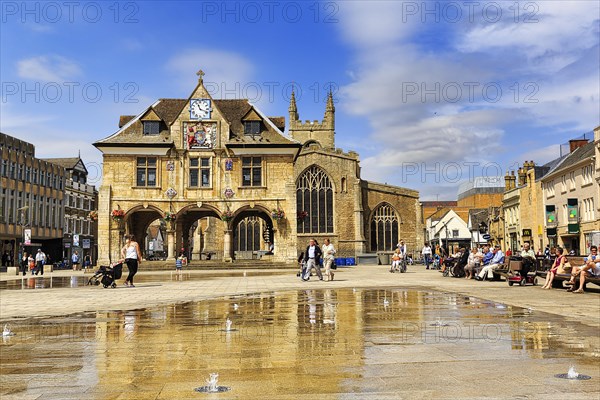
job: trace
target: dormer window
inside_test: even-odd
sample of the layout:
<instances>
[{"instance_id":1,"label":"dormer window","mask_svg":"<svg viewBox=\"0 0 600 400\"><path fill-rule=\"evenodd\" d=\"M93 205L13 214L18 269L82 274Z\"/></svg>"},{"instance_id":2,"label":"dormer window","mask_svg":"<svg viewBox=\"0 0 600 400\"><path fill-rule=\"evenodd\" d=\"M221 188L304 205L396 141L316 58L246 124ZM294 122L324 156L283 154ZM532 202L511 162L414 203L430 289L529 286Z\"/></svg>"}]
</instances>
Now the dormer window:
<instances>
[{"instance_id":1,"label":"dormer window","mask_svg":"<svg viewBox=\"0 0 600 400\"><path fill-rule=\"evenodd\" d=\"M244 133L247 135L259 135L261 130L260 121L244 121Z\"/></svg>"},{"instance_id":2,"label":"dormer window","mask_svg":"<svg viewBox=\"0 0 600 400\"><path fill-rule=\"evenodd\" d=\"M146 135L158 135L160 131L160 121L143 121L143 134Z\"/></svg>"}]
</instances>

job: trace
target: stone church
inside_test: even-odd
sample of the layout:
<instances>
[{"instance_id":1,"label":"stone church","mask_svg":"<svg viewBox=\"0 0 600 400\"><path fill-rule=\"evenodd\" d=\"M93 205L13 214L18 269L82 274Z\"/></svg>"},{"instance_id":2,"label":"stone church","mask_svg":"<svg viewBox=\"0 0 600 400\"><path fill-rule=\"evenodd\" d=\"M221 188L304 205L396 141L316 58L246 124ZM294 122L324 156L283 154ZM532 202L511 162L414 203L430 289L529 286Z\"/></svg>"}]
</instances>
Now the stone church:
<instances>
[{"instance_id":1,"label":"stone church","mask_svg":"<svg viewBox=\"0 0 600 400\"><path fill-rule=\"evenodd\" d=\"M334 243L339 257L355 257L365 254L392 250L400 239L404 239L410 249L417 249L422 243L422 225L418 191L361 180L359 155L352 151L346 152L335 147L335 106L330 92L322 121L301 121L293 92L290 100L287 135L285 117L268 117L246 99L225 100L213 99L203 84L203 71L198 71L198 83L187 99L160 99L135 116L120 116L119 131L93 144L103 153L103 180L99 191L98 228L99 263L105 264L118 258L125 234L134 234L146 258L152 253L150 232L160 229L166 242L164 257L171 260L182 251L194 260L207 259L230 261L245 259L265 259L275 262L294 262L313 236L320 244L326 236Z\"/></svg>"}]
</instances>

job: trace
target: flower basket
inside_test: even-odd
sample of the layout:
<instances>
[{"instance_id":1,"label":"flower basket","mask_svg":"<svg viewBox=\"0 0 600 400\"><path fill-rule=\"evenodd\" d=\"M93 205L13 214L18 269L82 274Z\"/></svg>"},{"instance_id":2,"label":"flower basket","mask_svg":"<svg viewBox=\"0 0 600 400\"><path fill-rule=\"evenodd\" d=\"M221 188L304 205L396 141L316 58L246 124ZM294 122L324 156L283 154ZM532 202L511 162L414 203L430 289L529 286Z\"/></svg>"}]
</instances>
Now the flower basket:
<instances>
[{"instance_id":1,"label":"flower basket","mask_svg":"<svg viewBox=\"0 0 600 400\"><path fill-rule=\"evenodd\" d=\"M98 219L98 212L94 210L89 212L88 216L91 221L97 221Z\"/></svg>"},{"instance_id":2,"label":"flower basket","mask_svg":"<svg viewBox=\"0 0 600 400\"><path fill-rule=\"evenodd\" d=\"M176 214L168 211L164 213L164 215L163 220L166 222L171 222L175 221L176 217Z\"/></svg>"},{"instance_id":3,"label":"flower basket","mask_svg":"<svg viewBox=\"0 0 600 400\"><path fill-rule=\"evenodd\" d=\"M111 212L111 218L116 222L120 222L124 219L125 215L125 214L124 210L118 209L116 209Z\"/></svg>"},{"instance_id":4,"label":"flower basket","mask_svg":"<svg viewBox=\"0 0 600 400\"><path fill-rule=\"evenodd\" d=\"M308 217L308 212L303 210L297 212L297 219L300 221L304 221L304 219Z\"/></svg>"},{"instance_id":5,"label":"flower basket","mask_svg":"<svg viewBox=\"0 0 600 400\"><path fill-rule=\"evenodd\" d=\"M233 216L233 212L229 210L227 210L221 214L221 218L224 222L228 222L232 220L234 215Z\"/></svg>"},{"instance_id":6,"label":"flower basket","mask_svg":"<svg viewBox=\"0 0 600 400\"><path fill-rule=\"evenodd\" d=\"M279 208L272 210L271 215L273 219L278 221L283 219L285 218L285 214L284 210L283 210Z\"/></svg>"}]
</instances>

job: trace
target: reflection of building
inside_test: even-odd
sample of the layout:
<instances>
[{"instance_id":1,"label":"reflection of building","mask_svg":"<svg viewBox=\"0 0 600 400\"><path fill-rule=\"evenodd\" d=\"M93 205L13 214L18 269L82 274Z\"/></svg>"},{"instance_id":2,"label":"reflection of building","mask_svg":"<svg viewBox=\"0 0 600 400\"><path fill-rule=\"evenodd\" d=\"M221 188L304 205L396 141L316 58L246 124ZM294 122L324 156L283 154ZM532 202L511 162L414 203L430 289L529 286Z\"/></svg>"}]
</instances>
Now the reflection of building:
<instances>
[{"instance_id":1,"label":"reflection of building","mask_svg":"<svg viewBox=\"0 0 600 400\"><path fill-rule=\"evenodd\" d=\"M225 260L255 257L257 252L268 248L268 241L275 245L273 261L293 261L306 245L309 237L330 237L338 250L338 255L349 257L362 253L393 249L400 238L404 239L409 247L415 247L421 232L417 191L361 180L358 154L335 149L335 112L332 95L328 97L323 121L300 122L294 94L289 105L289 136L284 135L285 121L284 117L268 117L246 100L219 100L210 98L199 72L199 82L188 99L161 99L136 116L122 116L116 133L93 144L103 153L103 184L100 189L99 212L99 245L106 250L100 257L116 256L123 233L133 233L140 242L144 241L151 223L168 215L175 215L167 222L166 239L169 259L181 250L204 257L212 254ZM123 218L110 219L112 211L124 213Z\"/></svg>"},{"instance_id":2,"label":"reflection of building","mask_svg":"<svg viewBox=\"0 0 600 400\"><path fill-rule=\"evenodd\" d=\"M18 256L25 232L31 231L31 244L25 247L26 251L31 251L40 246L53 260L61 259L62 254L61 249L62 245L61 240L63 232L63 216L64 212L63 195L65 180L65 170L60 166L35 158L35 149L34 145L10 136L0 133L0 150L2 157L0 176L2 182L0 196L0 248L3 254L6 250L11 254L14 261Z\"/></svg>"},{"instance_id":3,"label":"reflection of building","mask_svg":"<svg viewBox=\"0 0 600 400\"><path fill-rule=\"evenodd\" d=\"M94 263L97 257L97 245L96 241L97 229L96 216L91 212L96 210L97 198L97 192L94 186L87 184L88 172L80 156L71 158L53 158L44 160L63 167L66 171L67 177L65 188L65 198L64 233L63 242L65 259L70 260L74 251L78 252L81 262L88 253Z\"/></svg>"}]
</instances>

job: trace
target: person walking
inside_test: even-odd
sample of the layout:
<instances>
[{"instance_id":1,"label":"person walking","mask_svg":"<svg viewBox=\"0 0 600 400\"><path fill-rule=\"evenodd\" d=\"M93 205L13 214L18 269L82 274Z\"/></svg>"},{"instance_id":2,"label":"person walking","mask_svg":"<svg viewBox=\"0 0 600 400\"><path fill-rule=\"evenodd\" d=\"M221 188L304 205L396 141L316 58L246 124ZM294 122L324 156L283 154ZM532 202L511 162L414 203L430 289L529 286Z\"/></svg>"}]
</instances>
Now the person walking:
<instances>
[{"instance_id":1,"label":"person walking","mask_svg":"<svg viewBox=\"0 0 600 400\"><path fill-rule=\"evenodd\" d=\"M27 252L24 252L20 262L21 270L24 277L28 268L29 263L28 262L28 256Z\"/></svg>"},{"instance_id":2,"label":"person walking","mask_svg":"<svg viewBox=\"0 0 600 400\"><path fill-rule=\"evenodd\" d=\"M35 261L36 267L34 271L37 276L40 271L42 276L44 272L44 267L46 260L46 256L42 251L41 249L38 249L35 257Z\"/></svg>"},{"instance_id":3,"label":"person walking","mask_svg":"<svg viewBox=\"0 0 600 400\"><path fill-rule=\"evenodd\" d=\"M84 268L84 270L88 270L86 269L91 268L91 256L92 255L89 254L85 255L83 264Z\"/></svg>"},{"instance_id":4,"label":"person walking","mask_svg":"<svg viewBox=\"0 0 600 400\"><path fill-rule=\"evenodd\" d=\"M431 262L432 251L431 248L428 243L425 243L423 248L422 249L422 253L424 260L425 266L426 264L426 269L429 269L429 266Z\"/></svg>"},{"instance_id":5,"label":"person walking","mask_svg":"<svg viewBox=\"0 0 600 400\"><path fill-rule=\"evenodd\" d=\"M304 280L308 280L310 276L310 272L312 268L315 268L317 276L319 277L319 280L324 280L320 268L320 264L319 262L322 255L322 252L320 248L316 243L316 239L310 239L309 244L306 249L305 254L306 270L308 271L307 276Z\"/></svg>"},{"instance_id":6,"label":"person walking","mask_svg":"<svg viewBox=\"0 0 600 400\"><path fill-rule=\"evenodd\" d=\"M138 244L135 240L134 235L127 235L125 246L121 249L121 254L124 259L129 271L128 277L124 283L125 286L130 287L135 287L133 283L133 279L136 273L137 273L138 267L141 262L141 252Z\"/></svg>"},{"instance_id":7,"label":"person walking","mask_svg":"<svg viewBox=\"0 0 600 400\"><path fill-rule=\"evenodd\" d=\"M72 255L72 257L71 258L73 271L75 271L78 269L79 261L80 263L78 251L75 251Z\"/></svg>"},{"instance_id":8,"label":"person walking","mask_svg":"<svg viewBox=\"0 0 600 400\"><path fill-rule=\"evenodd\" d=\"M334 277L333 266L334 268L334 256L336 252L334 247L332 243L330 242L329 238L324 239L324 244L322 249L324 256L323 255L324 261L325 273L329 281L333 281Z\"/></svg>"}]
</instances>

